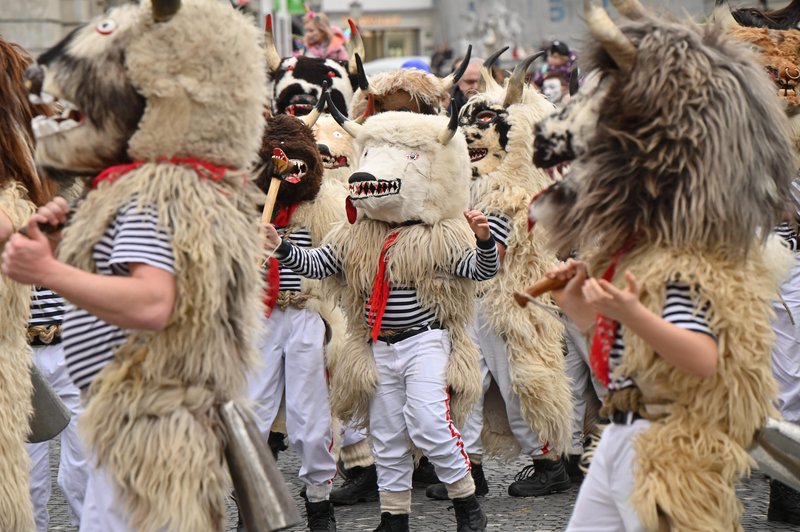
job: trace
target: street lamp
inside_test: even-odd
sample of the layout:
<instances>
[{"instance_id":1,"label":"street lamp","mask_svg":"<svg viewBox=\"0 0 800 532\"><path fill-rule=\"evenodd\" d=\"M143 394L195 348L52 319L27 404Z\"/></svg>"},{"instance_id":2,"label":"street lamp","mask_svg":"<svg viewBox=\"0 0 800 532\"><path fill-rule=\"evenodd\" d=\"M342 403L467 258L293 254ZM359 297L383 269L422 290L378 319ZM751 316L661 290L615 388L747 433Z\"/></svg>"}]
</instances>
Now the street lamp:
<instances>
[{"instance_id":1,"label":"street lamp","mask_svg":"<svg viewBox=\"0 0 800 532\"><path fill-rule=\"evenodd\" d=\"M355 1L350 2L349 6L350 10L350 18L358 24L363 13L363 7L362 3L358 0L353 0Z\"/></svg>"}]
</instances>

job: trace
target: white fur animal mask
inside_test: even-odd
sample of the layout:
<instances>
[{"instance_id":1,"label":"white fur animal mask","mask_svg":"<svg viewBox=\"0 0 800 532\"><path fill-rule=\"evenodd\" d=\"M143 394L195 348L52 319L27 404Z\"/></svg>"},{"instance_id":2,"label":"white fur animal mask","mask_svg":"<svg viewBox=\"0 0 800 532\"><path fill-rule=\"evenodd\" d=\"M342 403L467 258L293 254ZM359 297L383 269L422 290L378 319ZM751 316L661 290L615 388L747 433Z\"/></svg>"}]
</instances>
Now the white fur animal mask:
<instances>
[{"instance_id":1,"label":"white fur animal mask","mask_svg":"<svg viewBox=\"0 0 800 532\"><path fill-rule=\"evenodd\" d=\"M346 184L351 172L351 167L356 164L355 149L353 143L353 139L331 116L326 114L319 117L318 121L313 129L315 134L325 170L323 179L333 179Z\"/></svg>"},{"instance_id":2,"label":"white fur animal mask","mask_svg":"<svg viewBox=\"0 0 800 532\"><path fill-rule=\"evenodd\" d=\"M443 117L401 112L387 112L371 117L362 126L348 120L329 102L329 108L347 131L355 137L356 152L360 158L359 164L349 179L348 218L353 224L357 210L358 216L393 224L416 223L434 224L440 220L460 217L469 200L469 161L465 138L456 128L457 116L450 119Z\"/></svg>"},{"instance_id":3,"label":"white fur animal mask","mask_svg":"<svg viewBox=\"0 0 800 532\"><path fill-rule=\"evenodd\" d=\"M38 63L28 71L32 97L60 102L65 111L58 120L35 118L34 125L38 138L36 158L39 164L58 173L90 173L131 160L152 160L162 157L198 157L215 164L244 168L251 163L258 150L264 123L261 111L266 102L266 70L264 54L258 44L258 31L248 19L224 3L213 0L184 0L180 2L144 2L123 5L79 28L39 58Z\"/></svg>"}]
</instances>

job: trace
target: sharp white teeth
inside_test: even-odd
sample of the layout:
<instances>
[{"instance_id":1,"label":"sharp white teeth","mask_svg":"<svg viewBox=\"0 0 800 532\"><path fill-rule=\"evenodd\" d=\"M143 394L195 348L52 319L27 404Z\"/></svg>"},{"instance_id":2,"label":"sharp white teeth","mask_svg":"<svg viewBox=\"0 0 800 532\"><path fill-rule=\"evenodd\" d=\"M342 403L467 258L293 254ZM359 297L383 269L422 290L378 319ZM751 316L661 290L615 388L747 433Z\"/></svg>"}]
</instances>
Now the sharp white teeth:
<instances>
[{"instance_id":1,"label":"sharp white teeth","mask_svg":"<svg viewBox=\"0 0 800 532\"><path fill-rule=\"evenodd\" d=\"M31 123L34 134L37 139L39 139L58 133L59 129L57 122L49 118L42 116L38 116L33 119Z\"/></svg>"},{"instance_id":2,"label":"sharp white teeth","mask_svg":"<svg viewBox=\"0 0 800 532\"><path fill-rule=\"evenodd\" d=\"M29 101L31 104L38 105L43 103L41 97L38 95L30 93L28 96Z\"/></svg>"},{"instance_id":3,"label":"sharp white teeth","mask_svg":"<svg viewBox=\"0 0 800 532\"><path fill-rule=\"evenodd\" d=\"M50 104L55 102L55 98L54 96L50 94L45 92L41 92L41 102L45 104Z\"/></svg>"}]
</instances>

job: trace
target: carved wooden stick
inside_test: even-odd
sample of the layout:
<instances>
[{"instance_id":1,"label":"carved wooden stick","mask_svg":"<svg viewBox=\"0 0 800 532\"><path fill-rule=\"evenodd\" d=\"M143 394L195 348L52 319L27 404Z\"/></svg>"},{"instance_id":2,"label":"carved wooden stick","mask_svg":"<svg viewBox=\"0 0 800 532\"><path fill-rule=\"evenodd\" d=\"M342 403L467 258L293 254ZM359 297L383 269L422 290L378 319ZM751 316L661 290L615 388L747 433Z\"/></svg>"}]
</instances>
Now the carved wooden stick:
<instances>
[{"instance_id":1,"label":"carved wooden stick","mask_svg":"<svg viewBox=\"0 0 800 532\"><path fill-rule=\"evenodd\" d=\"M526 307L529 301L549 291L563 288L567 284L568 280L564 280L547 278L544 278L537 281L529 288L523 292L514 292L514 300L522 307Z\"/></svg>"}]
</instances>

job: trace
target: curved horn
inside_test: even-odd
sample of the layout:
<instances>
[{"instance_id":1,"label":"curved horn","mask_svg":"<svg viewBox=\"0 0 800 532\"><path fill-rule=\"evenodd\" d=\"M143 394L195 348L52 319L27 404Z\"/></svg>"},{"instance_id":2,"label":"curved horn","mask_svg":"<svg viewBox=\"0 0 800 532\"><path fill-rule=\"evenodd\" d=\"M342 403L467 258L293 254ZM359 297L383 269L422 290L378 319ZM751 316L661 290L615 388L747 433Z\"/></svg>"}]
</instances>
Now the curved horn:
<instances>
[{"instance_id":1,"label":"curved horn","mask_svg":"<svg viewBox=\"0 0 800 532\"><path fill-rule=\"evenodd\" d=\"M604 9L593 4L592 0L584 0L584 14L591 33L602 45L615 62L620 70L626 72L630 71L635 61L637 51L633 44L614 23Z\"/></svg>"},{"instance_id":2,"label":"curved horn","mask_svg":"<svg viewBox=\"0 0 800 532\"><path fill-rule=\"evenodd\" d=\"M351 30L351 38L353 42L353 53L350 58L348 64L348 72L352 75L357 75L357 64L355 58L356 53L362 57L365 57L365 47L360 33L356 24L352 19L348 18L347 20Z\"/></svg>"},{"instance_id":3,"label":"curved horn","mask_svg":"<svg viewBox=\"0 0 800 532\"><path fill-rule=\"evenodd\" d=\"M726 30L739 27L740 25L735 19L728 4L727 0L716 0L715 6L709 19L711 22L719 24L722 28Z\"/></svg>"},{"instance_id":4,"label":"curved horn","mask_svg":"<svg viewBox=\"0 0 800 532\"><path fill-rule=\"evenodd\" d=\"M369 81L363 66L363 63L361 59L360 54L354 52L354 55L357 67L358 81L358 87L364 92L369 92Z\"/></svg>"},{"instance_id":5,"label":"curved horn","mask_svg":"<svg viewBox=\"0 0 800 532\"><path fill-rule=\"evenodd\" d=\"M645 17L645 10L639 0L612 0L612 3L619 13L632 20L638 20Z\"/></svg>"},{"instance_id":6,"label":"curved horn","mask_svg":"<svg viewBox=\"0 0 800 532\"><path fill-rule=\"evenodd\" d=\"M437 139L441 145L446 146L454 136L458 128L458 120L459 118L457 110L455 107L455 101L451 100L449 107L450 117L447 128L438 134Z\"/></svg>"},{"instance_id":7,"label":"curved horn","mask_svg":"<svg viewBox=\"0 0 800 532\"><path fill-rule=\"evenodd\" d=\"M543 56L546 52L540 51L526 58L521 62L516 65L508 83L504 100L503 107L506 108L514 104L521 102L525 83L525 77L530 66L535 60Z\"/></svg>"},{"instance_id":8,"label":"curved horn","mask_svg":"<svg viewBox=\"0 0 800 532\"><path fill-rule=\"evenodd\" d=\"M181 0L153 0L152 7L153 18L155 22L165 22L170 20L181 8Z\"/></svg>"},{"instance_id":9,"label":"curved horn","mask_svg":"<svg viewBox=\"0 0 800 532\"><path fill-rule=\"evenodd\" d=\"M324 80L322 84L322 91L315 107L311 112L306 115L299 117L309 128L313 127L322 113L324 112L326 101L324 97L330 85L329 80Z\"/></svg>"},{"instance_id":10,"label":"curved horn","mask_svg":"<svg viewBox=\"0 0 800 532\"><path fill-rule=\"evenodd\" d=\"M491 73L491 68L497 60L505 51L509 49L509 45L491 54L484 62L480 70L481 77L478 84L478 92L485 92L491 88L490 90L501 89L500 85L495 80Z\"/></svg>"},{"instance_id":11,"label":"curved horn","mask_svg":"<svg viewBox=\"0 0 800 532\"><path fill-rule=\"evenodd\" d=\"M332 99L329 92L325 92L324 97L327 103L328 109L333 117L348 134L353 137L357 137L363 126L349 119L337 108Z\"/></svg>"},{"instance_id":12,"label":"curved horn","mask_svg":"<svg viewBox=\"0 0 800 532\"><path fill-rule=\"evenodd\" d=\"M579 88L579 71L577 67L575 67L570 71L569 88L569 92L570 96L574 96L578 92Z\"/></svg>"},{"instance_id":13,"label":"curved horn","mask_svg":"<svg viewBox=\"0 0 800 532\"><path fill-rule=\"evenodd\" d=\"M449 91L461 78L465 72L470 62L472 50L472 46L471 43L468 47L467 53L456 71L442 79L442 84L444 91Z\"/></svg>"},{"instance_id":14,"label":"curved horn","mask_svg":"<svg viewBox=\"0 0 800 532\"><path fill-rule=\"evenodd\" d=\"M282 60L276 48L273 35L273 26L271 14L268 14L266 19L265 36L265 52L268 66L271 72L275 72L279 69Z\"/></svg>"}]
</instances>

